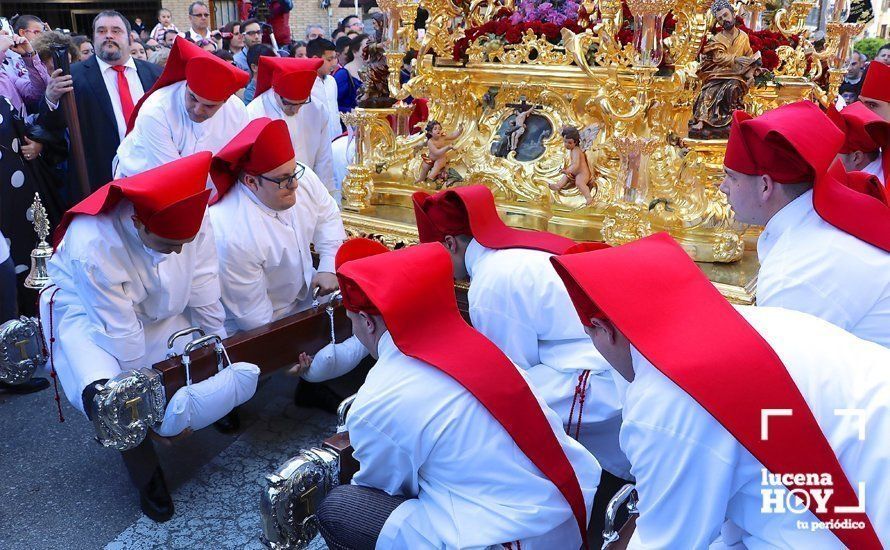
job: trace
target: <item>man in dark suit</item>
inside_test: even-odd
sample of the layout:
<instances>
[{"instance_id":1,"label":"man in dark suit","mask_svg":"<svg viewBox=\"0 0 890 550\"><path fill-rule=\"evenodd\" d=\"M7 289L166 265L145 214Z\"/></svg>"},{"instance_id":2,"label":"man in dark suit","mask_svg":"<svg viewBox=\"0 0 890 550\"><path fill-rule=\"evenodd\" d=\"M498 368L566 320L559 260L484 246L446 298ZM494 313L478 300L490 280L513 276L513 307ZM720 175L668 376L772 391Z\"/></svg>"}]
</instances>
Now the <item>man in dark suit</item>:
<instances>
[{"instance_id":1,"label":"man in dark suit","mask_svg":"<svg viewBox=\"0 0 890 550\"><path fill-rule=\"evenodd\" d=\"M162 70L159 66L132 58L130 54L130 23L123 15L115 11L101 11L93 21L93 41L96 54L85 61L72 65L71 69L74 85L74 91L83 140L90 188L95 190L112 180L112 163L121 140L126 132L127 120L137 102L152 86L159 77ZM70 177L75 178L74 170L69 170Z\"/></svg>"}]
</instances>

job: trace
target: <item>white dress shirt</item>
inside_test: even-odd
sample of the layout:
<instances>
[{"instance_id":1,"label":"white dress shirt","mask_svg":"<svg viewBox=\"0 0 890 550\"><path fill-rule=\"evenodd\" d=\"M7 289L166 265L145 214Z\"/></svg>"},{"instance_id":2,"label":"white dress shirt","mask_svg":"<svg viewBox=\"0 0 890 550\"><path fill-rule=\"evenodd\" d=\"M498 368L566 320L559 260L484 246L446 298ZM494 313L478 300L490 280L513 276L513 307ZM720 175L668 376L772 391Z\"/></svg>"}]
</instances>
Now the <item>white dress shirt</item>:
<instances>
[{"instance_id":1,"label":"white dress shirt","mask_svg":"<svg viewBox=\"0 0 890 550\"><path fill-rule=\"evenodd\" d=\"M318 271L334 273L334 259L338 248L346 237L339 209L315 174L308 167L299 182L295 206L283 211L274 211L267 207L242 183L237 183L225 197L209 209L216 239L223 303L226 310L226 327L229 332L254 328L308 308L312 301L310 286L315 273L310 250L310 243L320 258Z\"/></svg>"},{"instance_id":2,"label":"white dress shirt","mask_svg":"<svg viewBox=\"0 0 890 550\"><path fill-rule=\"evenodd\" d=\"M133 129L122 141L115 160L115 178L134 175L197 152L206 151L216 154L248 123L247 111L242 101L236 96L232 95L210 119L200 123L193 122L189 117L185 108L186 81L181 81L157 90L145 101L138 114ZM208 188L212 183L208 175Z\"/></svg>"},{"instance_id":3,"label":"white dress shirt","mask_svg":"<svg viewBox=\"0 0 890 550\"><path fill-rule=\"evenodd\" d=\"M618 435L621 422L621 409L609 364L592 345L576 313L564 284L551 264L549 253L525 249L496 250L485 248L473 238L467 249L465 260L471 283L468 295L469 311L473 326L498 346L525 374L546 403L568 424L580 375L590 370L579 438L582 444L595 455L604 468L617 476L629 479L629 464L619 448Z\"/></svg>"},{"instance_id":4,"label":"white dress shirt","mask_svg":"<svg viewBox=\"0 0 890 550\"><path fill-rule=\"evenodd\" d=\"M211 36L209 27L206 32L206 35L202 35L190 27L186 34L186 35L191 41L196 43L201 40L210 39Z\"/></svg>"},{"instance_id":5,"label":"white dress shirt","mask_svg":"<svg viewBox=\"0 0 890 550\"><path fill-rule=\"evenodd\" d=\"M556 486L527 458L500 424L463 386L436 368L400 352L387 331L378 342L379 359L366 378L347 417L347 428L360 468L351 483L411 498L396 508L386 521L375 546L379 549L482 548L520 541L522 549L543 550L579 548L581 540L571 508ZM564 433L559 417L538 398L539 404L578 478L588 516L601 472L596 460L584 448Z\"/></svg>"},{"instance_id":6,"label":"white dress shirt","mask_svg":"<svg viewBox=\"0 0 890 550\"><path fill-rule=\"evenodd\" d=\"M861 171L875 176L879 179L882 184L887 185L887 183L884 178L883 163L883 151L881 151L876 159L863 168Z\"/></svg>"},{"instance_id":7,"label":"white dress shirt","mask_svg":"<svg viewBox=\"0 0 890 550\"><path fill-rule=\"evenodd\" d=\"M207 215L195 240L184 245L180 253L161 254L145 247L132 221L133 205L127 201L123 201L108 213L96 216L77 216L70 225L62 242L47 265L51 281L58 289L54 296L53 320L50 324L49 301L54 289L42 293L40 304L44 335L49 343L51 328L56 339L52 349L56 370L66 395L73 406L82 411L81 391L90 383L103 378L110 378L124 370L150 366L166 357L166 339L175 332L190 326L199 326L209 334L226 335L223 325L225 315L220 299L218 263L211 224ZM181 339L178 352L187 342Z\"/></svg>"},{"instance_id":8,"label":"white dress shirt","mask_svg":"<svg viewBox=\"0 0 890 550\"><path fill-rule=\"evenodd\" d=\"M770 219L758 241L757 250L761 265L757 282L757 305L774 306L806 312L830 322L862 338L890 348L890 254L834 227L822 219L814 209L811 189L787 205Z\"/></svg>"},{"instance_id":9,"label":"white dress shirt","mask_svg":"<svg viewBox=\"0 0 890 550\"><path fill-rule=\"evenodd\" d=\"M710 548L785 549L837 549L844 548L830 530L809 528L817 519L809 510L804 513L762 513L763 491L781 490L786 497L785 488L762 484L763 465L691 397L660 372L636 350L632 349L635 378L626 388L621 444L631 462L639 498L640 515L628 549L693 549ZM865 510L882 541L890 541L890 478L887 474L890 452L885 436L890 433L890 350L860 339L820 319L799 312L775 308L741 306L736 308L778 354L811 410L855 491L862 480L866 486ZM840 409L864 409L866 426L864 442L859 440L858 420L835 413Z\"/></svg>"},{"instance_id":10,"label":"white dress shirt","mask_svg":"<svg viewBox=\"0 0 890 550\"><path fill-rule=\"evenodd\" d=\"M333 75L331 75L322 79L318 79L322 84L324 88L325 94L327 112L329 117L329 131L330 139L332 140L341 135L342 131L338 100L338 87Z\"/></svg>"},{"instance_id":11,"label":"white dress shirt","mask_svg":"<svg viewBox=\"0 0 890 550\"><path fill-rule=\"evenodd\" d=\"M284 120L287 124L295 154L296 160L312 169L330 193L335 190L331 142L328 136L328 122L325 106L313 99L307 104L302 106L294 117L286 115L280 105L277 95L273 89L269 89L259 96L253 99L247 107L249 120L265 117Z\"/></svg>"},{"instance_id":12,"label":"white dress shirt","mask_svg":"<svg viewBox=\"0 0 890 550\"><path fill-rule=\"evenodd\" d=\"M96 55L96 59L105 84L106 89L109 95L116 122L120 140L123 140L126 134L127 121L124 116L118 86L118 74L111 66ZM144 94L144 89L138 75L134 59L130 56L124 65L126 69L124 73L128 83L130 93L134 107Z\"/></svg>"}]
</instances>

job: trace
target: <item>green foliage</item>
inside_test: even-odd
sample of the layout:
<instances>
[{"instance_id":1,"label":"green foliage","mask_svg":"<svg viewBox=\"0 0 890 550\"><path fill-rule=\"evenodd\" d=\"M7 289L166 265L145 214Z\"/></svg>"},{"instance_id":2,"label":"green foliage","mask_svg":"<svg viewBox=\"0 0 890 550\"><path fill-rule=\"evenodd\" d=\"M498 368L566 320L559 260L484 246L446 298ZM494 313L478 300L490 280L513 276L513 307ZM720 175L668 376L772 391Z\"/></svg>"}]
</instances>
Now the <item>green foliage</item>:
<instances>
[{"instance_id":1,"label":"green foliage","mask_svg":"<svg viewBox=\"0 0 890 550\"><path fill-rule=\"evenodd\" d=\"M859 41L854 44L854 50L866 55L869 60L873 60L880 47L887 43L886 40L879 38L866 38Z\"/></svg>"}]
</instances>

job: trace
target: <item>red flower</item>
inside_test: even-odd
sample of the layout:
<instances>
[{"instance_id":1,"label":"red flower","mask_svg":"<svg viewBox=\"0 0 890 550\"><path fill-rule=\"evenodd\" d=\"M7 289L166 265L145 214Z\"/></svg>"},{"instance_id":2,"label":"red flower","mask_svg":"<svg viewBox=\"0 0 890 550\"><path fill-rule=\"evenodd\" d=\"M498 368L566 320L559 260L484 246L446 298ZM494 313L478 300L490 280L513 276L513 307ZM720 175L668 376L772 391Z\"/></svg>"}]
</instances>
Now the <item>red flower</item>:
<instances>
[{"instance_id":1,"label":"red flower","mask_svg":"<svg viewBox=\"0 0 890 550\"><path fill-rule=\"evenodd\" d=\"M544 23L542 26L542 32L546 37L547 39L552 41L560 39L560 28L556 24L550 23Z\"/></svg>"},{"instance_id":2,"label":"red flower","mask_svg":"<svg viewBox=\"0 0 890 550\"><path fill-rule=\"evenodd\" d=\"M780 61L778 56L775 51L771 50L761 50L761 58L763 67L771 71L776 69L779 65Z\"/></svg>"},{"instance_id":3,"label":"red flower","mask_svg":"<svg viewBox=\"0 0 890 550\"><path fill-rule=\"evenodd\" d=\"M494 34L500 35L504 35L512 26L512 25L508 19L501 19L496 22L494 26Z\"/></svg>"},{"instance_id":4,"label":"red flower","mask_svg":"<svg viewBox=\"0 0 890 550\"><path fill-rule=\"evenodd\" d=\"M469 47L470 41L467 37L464 37L455 42L453 53L453 59L456 61L460 61L464 58L466 51Z\"/></svg>"},{"instance_id":5,"label":"red flower","mask_svg":"<svg viewBox=\"0 0 890 550\"><path fill-rule=\"evenodd\" d=\"M618 33L617 38L619 42L623 45L631 44L633 41L633 32L629 29L623 29Z\"/></svg>"},{"instance_id":6,"label":"red flower","mask_svg":"<svg viewBox=\"0 0 890 550\"><path fill-rule=\"evenodd\" d=\"M763 47L762 41L756 36L750 36L749 39L750 45L753 51L756 52L761 51Z\"/></svg>"},{"instance_id":7,"label":"red flower","mask_svg":"<svg viewBox=\"0 0 890 550\"><path fill-rule=\"evenodd\" d=\"M533 21L524 23L523 28L523 35L526 30L532 30L536 35L540 35L544 34L544 23L537 21Z\"/></svg>"},{"instance_id":8,"label":"red flower","mask_svg":"<svg viewBox=\"0 0 890 550\"><path fill-rule=\"evenodd\" d=\"M513 26L505 33L504 37L507 43L511 44L515 44L521 42L522 36L521 26Z\"/></svg>"}]
</instances>

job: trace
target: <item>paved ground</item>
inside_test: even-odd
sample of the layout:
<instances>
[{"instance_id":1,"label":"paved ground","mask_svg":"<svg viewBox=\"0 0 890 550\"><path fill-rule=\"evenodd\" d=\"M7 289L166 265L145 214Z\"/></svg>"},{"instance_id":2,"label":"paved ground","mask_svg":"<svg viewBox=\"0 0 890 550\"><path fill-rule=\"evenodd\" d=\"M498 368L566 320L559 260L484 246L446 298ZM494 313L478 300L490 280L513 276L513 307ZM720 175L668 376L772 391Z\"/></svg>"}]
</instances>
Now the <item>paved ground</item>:
<instances>
[{"instance_id":1,"label":"paved ground","mask_svg":"<svg viewBox=\"0 0 890 550\"><path fill-rule=\"evenodd\" d=\"M62 399L65 423L58 421L52 389L26 396L0 395L0 547L10 550L64 549L69 550L105 548L112 549L187 548L191 549L260 548L258 502L263 476L305 446L316 444L332 433L336 418L325 412L295 407L292 398L295 381L280 375L264 382L254 398L241 408L242 431L235 436L222 435L212 428L204 429L174 447L158 449L176 507L176 517L165 524L156 524L142 515L118 453L102 448L93 439L93 426Z\"/></svg>"}]
</instances>

